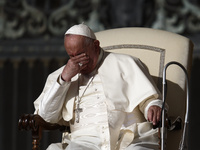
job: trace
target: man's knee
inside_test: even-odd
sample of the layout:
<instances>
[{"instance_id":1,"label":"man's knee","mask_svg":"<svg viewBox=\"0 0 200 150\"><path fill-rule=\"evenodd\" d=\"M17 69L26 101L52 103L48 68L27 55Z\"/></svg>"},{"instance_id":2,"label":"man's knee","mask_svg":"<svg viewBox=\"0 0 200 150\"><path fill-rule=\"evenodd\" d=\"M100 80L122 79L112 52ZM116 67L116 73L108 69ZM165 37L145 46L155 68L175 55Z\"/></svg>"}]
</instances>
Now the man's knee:
<instances>
[{"instance_id":1,"label":"man's knee","mask_svg":"<svg viewBox=\"0 0 200 150\"><path fill-rule=\"evenodd\" d=\"M50 144L47 149L48 150L64 150L63 144L61 143L52 143L54 144Z\"/></svg>"}]
</instances>

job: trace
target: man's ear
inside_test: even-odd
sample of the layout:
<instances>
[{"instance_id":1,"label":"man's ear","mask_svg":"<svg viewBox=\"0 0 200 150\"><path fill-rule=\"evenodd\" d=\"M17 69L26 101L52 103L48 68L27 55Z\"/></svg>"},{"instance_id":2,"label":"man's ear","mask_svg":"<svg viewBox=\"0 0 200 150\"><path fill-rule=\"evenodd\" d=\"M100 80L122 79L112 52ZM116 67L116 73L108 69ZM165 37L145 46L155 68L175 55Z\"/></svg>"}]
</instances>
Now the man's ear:
<instances>
[{"instance_id":1,"label":"man's ear","mask_svg":"<svg viewBox=\"0 0 200 150\"><path fill-rule=\"evenodd\" d=\"M100 44L99 40L95 40L94 42L95 48L99 47L100 45Z\"/></svg>"},{"instance_id":2,"label":"man's ear","mask_svg":"<svg viewBox=\"0 0 200 150\"><path fill-rule=\"evenodd\" d=\"M95 50L98 51L99 51L100 44L101 43L97 40L94 41Z\"/></svg>"}]
</instances>

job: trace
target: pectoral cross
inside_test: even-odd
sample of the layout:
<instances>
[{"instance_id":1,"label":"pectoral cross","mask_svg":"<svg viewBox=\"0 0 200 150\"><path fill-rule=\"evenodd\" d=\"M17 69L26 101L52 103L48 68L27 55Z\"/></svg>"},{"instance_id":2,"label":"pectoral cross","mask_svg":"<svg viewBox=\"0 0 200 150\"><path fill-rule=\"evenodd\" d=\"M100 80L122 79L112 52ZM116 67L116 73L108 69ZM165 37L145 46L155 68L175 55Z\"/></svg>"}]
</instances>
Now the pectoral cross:
<instances>
[{"instance_id":1,"label":"pectoral cross","mask_svg":"<svg viewBox=\"0 0 200 150\"><path fill-rule=\"evenodd\" d=\"M83 110L81 107L80 109L79 102L76 106L75 112L76 114L76 122L79 123L80 118L80 114Z\"/></svg>"}]
</instances>

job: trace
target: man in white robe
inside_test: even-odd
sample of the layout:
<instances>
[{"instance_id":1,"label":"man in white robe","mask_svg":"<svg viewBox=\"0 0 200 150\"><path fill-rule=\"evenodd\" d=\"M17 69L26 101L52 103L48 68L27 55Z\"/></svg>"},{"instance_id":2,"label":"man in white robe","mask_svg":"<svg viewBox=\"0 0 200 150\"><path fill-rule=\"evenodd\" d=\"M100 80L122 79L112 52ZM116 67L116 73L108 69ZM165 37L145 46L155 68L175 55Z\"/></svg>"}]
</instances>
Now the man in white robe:
<instances>
[{"instance_id":1,"label":"man in white robe","mask_svg":"<svg viewBox=\"0 0 200 150\"><path fill-rule=\"evenodd\" d=\"M47 121L53 123L67 124L69 121L71 132L70 134L67 133L63 135L63 143L51 144L47 150L59 150L63 149L68 150L116 150L131 149L133 150L158 149L158 129L153 129L152 126L157 125L160 119L162 102L158 99L160 98L159 92L155 86L150 76L143 66L139 59L126 55L109 53L102 50L99 42L90 28L85 25L81 24L72 27L65 33L64 46L70 58L66 65L49 75L42 93L34 103L35 107L35 113L39 114ZM63 146L66 142L68 146Z\"/></svg>"}]
</instances>

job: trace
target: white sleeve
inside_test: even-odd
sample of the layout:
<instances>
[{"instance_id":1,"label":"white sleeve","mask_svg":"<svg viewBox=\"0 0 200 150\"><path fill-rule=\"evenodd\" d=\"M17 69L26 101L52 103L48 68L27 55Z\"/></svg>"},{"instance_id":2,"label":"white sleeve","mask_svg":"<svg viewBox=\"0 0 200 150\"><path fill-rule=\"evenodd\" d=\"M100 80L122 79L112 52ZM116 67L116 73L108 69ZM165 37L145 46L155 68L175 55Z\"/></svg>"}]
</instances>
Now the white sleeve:
<instances>
[{"instance_id":1,"label":"white sleeve","mask_svg":"<svg viewBox=\"0 0 200 150\"><path fill-rule=\"evenodd\" d=\"M163 102L162 100L156 99L158 100L154 100L149 103L146 107L144 111L144 115L147 121L147 119L148 109L152 106L154 105L155 107L155 105L160 107L161 108L162 108ZM168 112L169 107L166 103L165 106L165 108Z\"/></svg>"},{"instance_id":2,"label":"white sleeve","mask_svg":"<svg viewBox=\"0 0 200 150\"><path fill-rule=\"evenodd\" d=\"M42 117L45 121L53 123L57 123L62 117L62 109L65 99L67 92L70 86L71 82L62 82L61 77L60 79L60 75L57 80L50 87L44 94L42 99L41 100L39 104L39 109L37 113Z\"/></svg>"}]
</instances>

